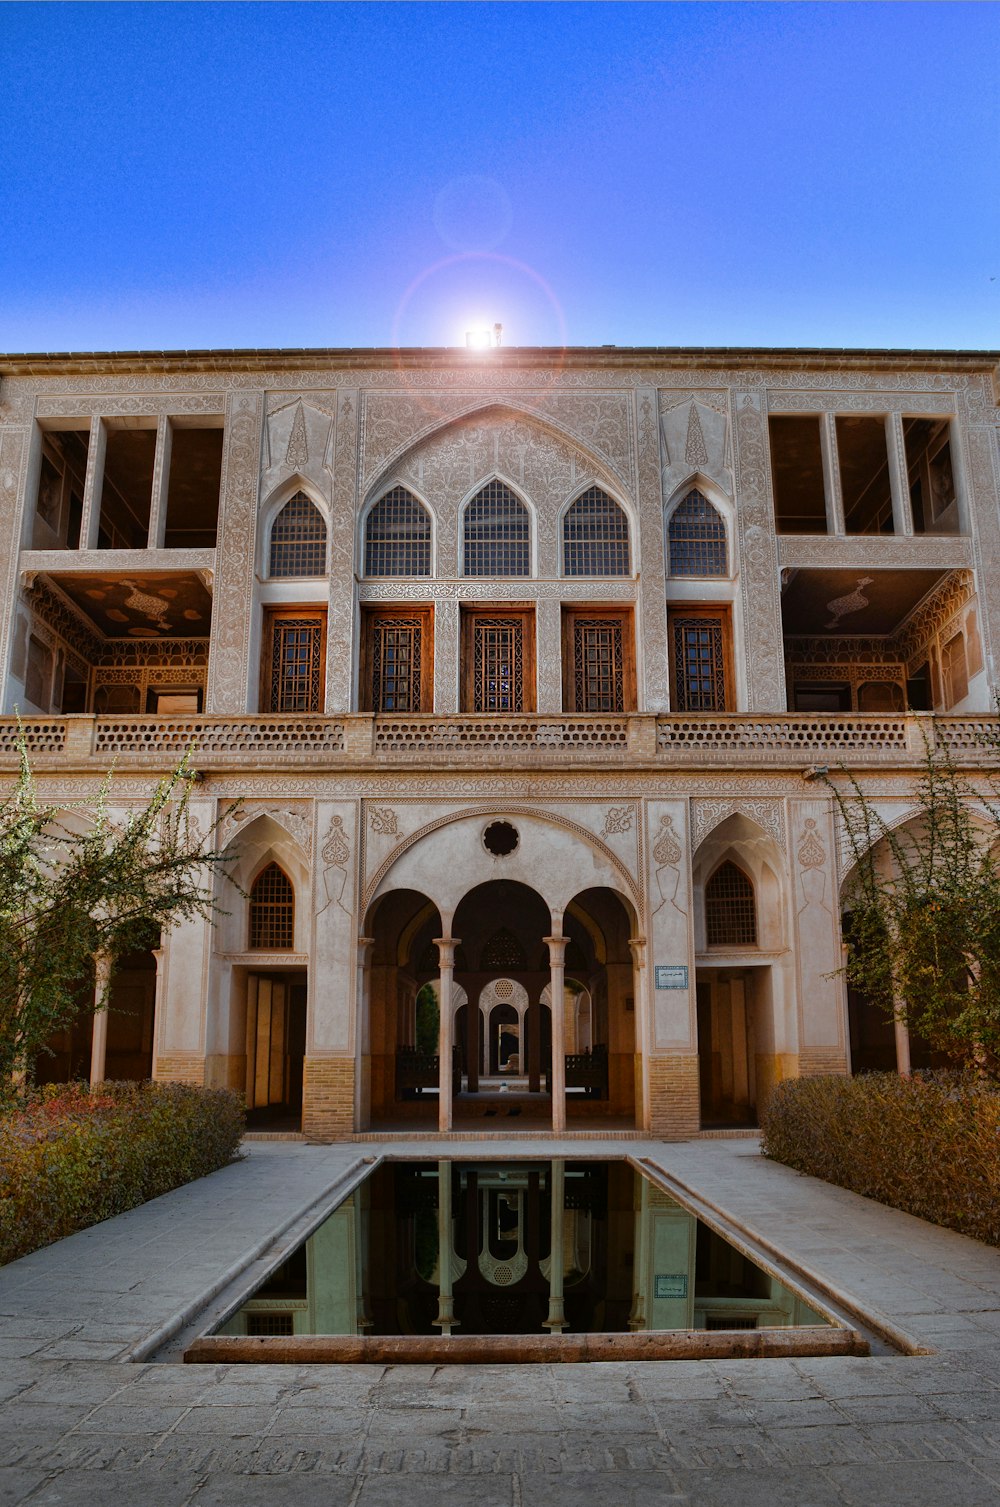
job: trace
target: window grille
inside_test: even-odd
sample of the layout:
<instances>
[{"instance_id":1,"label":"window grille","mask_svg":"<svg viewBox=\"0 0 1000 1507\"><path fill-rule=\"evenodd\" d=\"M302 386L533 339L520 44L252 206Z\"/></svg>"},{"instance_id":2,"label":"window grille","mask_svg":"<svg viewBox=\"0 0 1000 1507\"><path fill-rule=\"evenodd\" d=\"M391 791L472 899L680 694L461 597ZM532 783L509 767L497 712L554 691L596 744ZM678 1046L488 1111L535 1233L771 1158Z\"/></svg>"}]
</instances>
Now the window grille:
<instances>
[{"instance_id":1,"label":"window grille","mask_svg":"<svg viewBox=\"0 0 1000 1507\"><path fill-rule=\"evenodd\" d=\"M286 713L306 713L320 710L322 703L321 669L322 665L324 624L322 618L277 618L272 625L269 710Z\"/></svg>"},{"instance_id":2,"label":"window grille","mask_svg":"<svg viewBox=\"0 0 1000 1507\"><path fill-rule=\"evenodd\" d=\"M474 682L473 711L479 713L523 711L523 624L521 618L476 618L474 625Z\"/></svg>"},{"instance_id":3,"label":"window grille","mask_svg":"<svg viewBox=\"0 0 1000 1507\"><path fill-rule=\"evenodd\" d=\"M598 487L591 487L578 498L568 510L563 521L563 568L565 577L585 576L604 577L630 575L629 527L625 513L611 497Z\"/></svg>"},{"instance_id":4,"label":"window grille","mask_svg":"<svg viewBox=\"0 0 1000 1507\"><path fill-rule=\"evenodd\" d=\"M622 625L619 620L609 618L579 619L574 620L574 656L575 708L579 713L624 712L624 657Z\"/></svg>"},{"instance_id":5,"label":"window grille","mask_svg":"<svg viewBox=\"0 0 1000 1507\"><path fill-rule=\"evenodd\" d=\"M325 574L327 537L326 526L321 514L308 497L301 490L293 496L279 513L272 526L270 540L269 577L273 578L292 577L317 577Z\"/></svg>"},{"instance_id":6,"label":"window grille","mask_svg":"<svg viewBox=\"0 0 1000 1507\"><path fill-rule=\"evenodd\" d=\"M250 914L249 947L254 950L291 950L294 939L294 893L292 885L286 874L277 864L272 862L256 878L250 892Z\"/></svg>"},{"instance_id":7,"label":"window grille","mask_svg":"<svg viewBox=\"0 0 1000 1507\"><path fill-rule=\"evenodd\" d=\"M680 711L721 711L727 708L723 620L702 615L689 618L674 617L671 622L674 668L676 709Z\"/></svg>"},{"instance_id":8,"label":"window grille","mask_svg":"<svg viewBox=\"0 0 1000 1507\"><path fill-rule=\"evenodd\" d=\"M515 935L508 928L501 928L485 943L480 960L480 969L484 971L499 969L524 970L527 966L526 957L523 947Z\"/></svg>"},{"instance_id":9,"label":"window grille","mask_svg":"<svg viewBox=\"0 0 1000 1507\"><path fill-rule=\"evenodd\" d=\"M464 563L463 572L466 577L527 577L530 573L530 535L527 509L507 486L494 480L481 489L467 506L464 519Z\"/></svg>"},{"instance_id":10,"label":"window grille","mask_svg":"<svg viewBox=\"0 0 1000 1507\"><path fill-rule=\"evenodd\" d=\"M395 617L375 618L371 621L372 709L378 713L402 713L419 712L421 705L421 679L422 619Z\"/></svg>"},{"instance_id":11,"label":"window grille","mask_svg":"<svg viewBox=\"0 0 1000 1507\"><path fill-rule=\"evenodd\" d=\"M706 936L708 945L748 946L757 944L755 901L753 885L745 873L731 861L727 860L716 869L705 887Z\"/></svg>"},{"instance_id":12,"label":"window grille","mask_svg":"<svg viewBox=\"0 0 1000 1507\"><path fill-rule=\"evenodd\" d=\"M251 1312L246 1315L247 1336L291 1336L294 1332L294 1316L292 1312Z\"/></svg>"},{"instance_id":13,"label":"window grille","mask_svg":"<svg viewBox=\"0 0 1000 1507\"><path fill-rule=\"evenodd\" d=\"M366 521L365 542L365 575L377 577L412 577L429 576L431 572L431 523L427 511L405 487L397 486L387 493L373 506Z\"/></svg>"},{"instance_id":14,"label":"window grille","mask_svg":"<svg viewBox=\"0 0 1000 1507\"><path fill-rule=\"evenodd\" d=\"M731 1316L723 1314L717 1315L708 1314L706 1318L706 1330L711 1331L740 1330L744 1331L757 1329L758 1325L756 1317L748 1316Z\"/></svg>"},{"instance_id":15,"label":"window grille","mask_svg":"<svg viewBox=\"0 0 1000 1507\"><path fill-rule=\"evenodd\" d=\"M703 577L726 576L728 572L726 525L719 512L698 490L693 489L680 502L671 516L668 529L669 555L668 574L675 577Z\"/></svg>"}]
</instances>

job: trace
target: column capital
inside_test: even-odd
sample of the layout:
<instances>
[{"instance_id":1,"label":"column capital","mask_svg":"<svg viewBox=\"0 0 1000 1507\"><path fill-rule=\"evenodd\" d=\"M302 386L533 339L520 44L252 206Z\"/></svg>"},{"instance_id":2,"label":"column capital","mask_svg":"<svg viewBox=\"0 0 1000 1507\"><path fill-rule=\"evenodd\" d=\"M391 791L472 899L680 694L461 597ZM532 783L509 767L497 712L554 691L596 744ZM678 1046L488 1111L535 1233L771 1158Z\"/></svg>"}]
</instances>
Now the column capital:
<instances>
[{"instance_id":1,"label":"column capital","mask_svg":"<svg viewBox=\"0 0 1000 1507\"><path fill-rule=\"evenodd\" d=\"M461 944L461 939L449 937L433 938L434 945L438 948L439 964L441 968L453 968L455 951Z\"/></svg>"},{"instance_id":2,"label":"column capital","mask_svg":"<svg viewBox=\"0 0 1000 1507\"><path fill-rule=\"evenodd\" d=\"M542 939L548 945L550 966L561 966L565 959L565 950L570 939L564 936L547 936Z\"/></svg>"},{"instance_id":3,"label":"column capital","mask_svg":"<svg viewBox=\"0 0 1000 1507\"><path fill-rule=\"evenodd\" d=\"M634 963L636 967L642 967L644 962L644 955L646 944L646 938L642 936L637 936L628 938L628 945L632 954Z\"/></svg>"}]
</instances>

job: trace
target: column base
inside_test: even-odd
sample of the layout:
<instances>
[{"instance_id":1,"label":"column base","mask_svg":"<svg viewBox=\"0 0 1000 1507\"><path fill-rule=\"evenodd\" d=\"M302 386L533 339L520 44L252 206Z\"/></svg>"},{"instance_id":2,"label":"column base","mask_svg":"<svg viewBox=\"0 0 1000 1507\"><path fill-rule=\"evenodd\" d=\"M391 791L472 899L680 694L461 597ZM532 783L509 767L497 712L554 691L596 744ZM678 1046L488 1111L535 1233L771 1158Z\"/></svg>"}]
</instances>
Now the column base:
<instances>
[{"instance_id":1,"label":"column base","mask_svg":"<svg viewBox=\"0 0 1000 1507\"><path fill-rule=\"evenodd\" d=\"M206 1059L203 1055L195 1053L174 1052L161 1054L154 1061L152 1077L153 1081L180 1082L202 1087L206 1084Z\"/></svg>"},{"instance_id":2,"label":"column base","mask_svg":"<svg viewBox=\"0 0 1000 1507\"><path fill-rule=\"evenodd\" d=\"M699 1084L699 1060L696 1053L677 1053L650 1057L648 1062L649 1076L649 1130L653 1136L664 1139L682 1139L698 1133L700 1128Z\"/></svg>"},{"instance_id":3,"label":"column base","mask_svg":"<svg viewBox=\"0 0 1000 1507\"><path fill-rule=\"evenodd\" d=\"M346 1139L354 1133L355 1062L353 1056L326 1056L304 1059L302 1131L307 1140L322 1143Z\"/></svg>"}]
</instances>

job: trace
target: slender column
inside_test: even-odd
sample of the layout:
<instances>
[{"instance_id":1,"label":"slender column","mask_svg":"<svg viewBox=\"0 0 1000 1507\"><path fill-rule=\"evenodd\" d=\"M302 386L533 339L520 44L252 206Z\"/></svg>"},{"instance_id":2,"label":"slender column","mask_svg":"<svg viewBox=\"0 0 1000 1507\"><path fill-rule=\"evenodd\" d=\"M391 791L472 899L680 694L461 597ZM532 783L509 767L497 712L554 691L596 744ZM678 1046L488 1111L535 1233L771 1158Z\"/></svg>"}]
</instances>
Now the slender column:
<instances>
[{"instance_id":1,"label":"slender column","mask_svg":"<svg viewBox=\"0 0 1000 1507\"><path fill-rule=\"evenodd\" d=\"M551 1209L549 1296L548 1316L542 1327L552 1332L561 1333L566 1327L564 1308L564 1192L565 1162L561 1159L554 1159L551 1164L551 1179L550 1183Z\"/></svg>"},{"instance_id":2,"label":"slender column","mask_svg":"<svg viewBox=\"0 0 1000 1507\"><path fill-rule=\"evenodd\" d=\"M821 422L821 445L828 535L844 534L846 530L836 431L836 415L824 412Z\"/></svg>"},{"instance_id":3,"label":"slender column","mask_svg":"<svg viewBox=\"0 0 1000 1507\"><path fill-rule=\"evenodd\" d=\"M97 548L101 508L107 437L107 430L101 417L95 414L91 423L87 465L84 488L79 548L83 550Z\"/></svg>"},{"instance_id":4,"label":"slender column","mask_svg":"<svg viewBox=\"0 0 1000 1507\"><path fill-rule=\"evenodd\" d=\"M649 1064L652 1048L652 1020L647 995L647 976L645 968L645 937L630 937L627 942L632 956L633 978L633 995L635 1011L635 1114L637 1127L648 1129L651 1123L651 1110L649 1088Z\"/></svg>"},{"instance_id":5,"label":"slender column","mask_svg":"<svg viewBox=\"0 0 1000 1507\"><path fill-rule=\"evenodd\" d=\"M455 1324L453 1290L452 1255L452 1222L451 1215L452 1193L452 1163L448 1160L439 1160L438 1165L438 1231L439 1299L437 1316L432 1323L441 1330L442 1335L450 1335Z\"/></svg>"},{"instance_id":6,"label":"slender column","mask_svg":"<svg viewBox=\"0 0 1000 1507\"><path fill-rule=\"evenodd\" d=\"M355 1104L354 1108L355 1126L359 1129L368 1126L370 1114L368 1074L365 1070L365 1059L369 1057L371 1048L370 1003L370 964L375 938L359 935L357 941L356 985L357 1017L354 1030L355 1052Z\"/></svg>"},{"instance_id":7,"label":"slender column","mask_svg":"<svg viewBox=\"0 0 1000 1507\"><path fill-rule=\"evenodd\" d=\"M552 1053L551 1089L552 1093L552 1129L554 1136L563 1133L566 1128L564 987L564 962L567 939L560 935L543 938L549 947L550 965L550 1002Z\"/></svg>"},{"instance_id":8,"label":"slender column","mask_svg":"<svg viewBox=\"0 0 1000 1507\"><path fill-rule=\"evenodd\" d=\"M146 546L151 549L160 549L164 547L172 440L172 430L168 415L161 415L157 423L155 456L153 472L150 519Z\"/></svg>"},{"instance_id":9,"label":"slender column","mask_svg":"<svg viewBox=\"0 0 1000 1507\"><path fill-rule=\"evenodd\" d=\"M93 1019L90 1082L94 1084L105 1081L108 1020L108 1000L112 963L111 957L104 953L98 953L95 958L95 1001L98 1007L95 1011Z\"/></svg>"},{"instance_id":10,"label":"slender column","mask_svg":"<svg viewBox=\"0 0 1000 1507\"><path fill-rule=\"evenodd\" d=\"M435 940L439 955L439 1131L443 1133L451 1130L452 1122L452 1079L453 1033L452 992L455 948L460 944L456 938L439 938Z\"/></svg>"},{"instance_id":11,"label":"slender column","mask_svg":"<svg viewBox=\"0 0 1000 1507\"><path fill-rule=\"evenodd\" d=\"M894 1017L894 1028L897 1069L899 1076L909 1079L911 1072L910 1038L907 1024L900 1014L896 1013ZM901 1007L901 1002L897 1002L896 1008L898 1012Z\"/></svg>"},{"instance_id":12,"label":"slender column","mask_svg":"<svg viewBox=\"0 0 1000 1507\"><path fill-rule=\"evenodd\" d=\"M467 1088L469 1093L479 1093L480 1058L481 1054L480 1039L480 1010L478 1002L468 999L466 1006L466 1047L467 1069Z\"/></svg>"},{"instance_id":13,"label":"slender column","mask_svg":"<svg viewBox=\"0 0 1000 1507\"><path fill-rule=\"evenodd\" d=\"M541 1021L543 1007L539 999L529 1004L528 1017L528 1044L527 1059L528 1063L529 1093L539 1093L541 1086Z\"/></svg>"},{"instance_id":14,"label":"slender column","mask_svg":"<svg viewBox=\"0 0 1000 1507\"><path fill-rule=\"evenodd\" d=\"M886 439L893 519L893 532L898 537L913 536L914 530L910 499L902 415L898 413L891 413L886 418Z\"/></svg>"},{"instance_id":15,"label":"slender column","mask_svg":"<svg viewBox=\"0 0 1000 1507\"><path fill-rule=\"evenodd\" d=\"M155 975L152 1032L152 1070L151 1075L155 1080L158 1048L161 1032L161 1015L166 971L165 967L166 949L161 946L151 950L155 961Z\"/></svg>"}]
</instances>

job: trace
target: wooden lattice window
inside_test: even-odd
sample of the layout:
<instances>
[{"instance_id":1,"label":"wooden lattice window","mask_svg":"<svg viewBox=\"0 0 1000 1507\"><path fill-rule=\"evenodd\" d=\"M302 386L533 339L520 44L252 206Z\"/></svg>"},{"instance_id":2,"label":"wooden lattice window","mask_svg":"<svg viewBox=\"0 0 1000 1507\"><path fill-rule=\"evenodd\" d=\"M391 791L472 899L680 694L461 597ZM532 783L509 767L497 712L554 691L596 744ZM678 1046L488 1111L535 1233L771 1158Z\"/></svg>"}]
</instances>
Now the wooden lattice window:
<instances>
[{"instance_id":1,"label":"wooden lattice window","mask_svg":"<svg viewBox=\"0 0 1000 1507\"><path fill-rule=\"evenodd\" d=\"M273 862L261 871L251 887L249 909L249 947L253 950L291 950L294 942L294 892L291 882L278 864Z\"/></svg>"},{"instance_id":2,"label":"wooden lattice window","mask_svg":"<svg viewBox=\"0 0 1000 1507\"><path fill-rule=\"evenodd\" d=\"M480 959L480 969L487 972L496 969L524 970L527 965L525 952L518 938L507 928L502 927L496 931L483 947Z\"/></svg>"},{"instance_id":3,"label":"wooden lattice window","mask_svg":"<svg viewBox=\"0 0 1000 1507\"><path fill-rule=\"evenodd\" d=\"M678 504L670 518L668 529L668 574L675 577L703 577L728 576L726 525L719 512L697 489L692 489Z\"/></svg>"},{"instance_id":4,"label":"wooden lattice window","mask_svg":"<svg viewBox=\"0 0 1000 1507\"><path fill-rule=\"evenodd\" d=\"M288 713L306 713L320 711L323 705L326 626L326 613L292 609L268 611L265 626L265 649L262 706L266 711Z\"/></svg>"},{"instance_id":5,"label":"wooden lattice window","mask_svg":"<svg viewBox=\"0 0 1000 1507\"><path fill-rule=\"evenodd\" d=\"M427 511L405 487L397 486L390 490L373 506L366 521L365 538L365 575L377 577L425 577L431 574L431 523Z\"/></svg>"},{"instance_id":6,"label":"wooden lattice window","mask_svg":"<svg viewBox=\"0 0 1000 1507\"><path fill-rule=\"evenodd\" d=\"M482 488L469 503L464 516L464 545L463 574L467 577L526 577L530 575L530 529L527 509L509 488L499 481L492 481Z\"/></svg>"},{"instance_id":7,"label":"wooden lattice window","mask_svg":"<svg viewBox=\"0 0 1000 1507\"><path fill-rule=\"evenodd\" d=\"M753 946L757 944L757 932L754 888L748 876L733 861L725 860L713 873L705 887L706 938L708 945Z\"/></svg>"},{"instance_id":8,"label":"wooden lattice window","mask_svg":"<svg viewBox=\"0 0 1000 1507\"><path fill-rule=\"evenodd\" d=\"M370 610L365 617L364 653L362 663L362 709L379 713L406 714L426 710L432 691L430 652L430 624L428 610L418 608L411 612Z\"/></svg>"},{"instance_id":9,"label":"wooden lattice window","mask_svg":"<svg viewBox=\"0 0 1000 1507\"><path fill-rule=\"evenodd\" d=\"M275 578L324 576L326 568L327 529L322 515L305 493L298 491L285 505L274 520L270 533L269 576Z\"/></svg>"},{"instance_id":10,"label":"wooden lattice window","mask_svg":"<svg viewBox=\"0 0 1000 1507\"><path fill-rule=\"evenodd\" d=\"M722 611L678 611L670 615L672 701L677 711L724 711L730 708L730 652L728 615Z\"/></svg>"},{"instance_id":11,"label":"wooden lattice window","mask_svg":"<svg viewBox=\"0 0 1000 1507\"><path fill-rule=\"evenodd\" d=\"M598 487L591 487L578 498L567 511L563 521L563 572L566 577L585 576L605 577L626 576L630 573L629 527L625 513L611 497Z\"/></svg>"},{"instance_id":12,"label":"wooden lattice window","mask_svg":"<svg viewBox=\"0 0 1000 1507\"><path fill-rule=\"evenodd\" d=\"M534 708L533 620L530 613L522 611L501 614L471 611L463 615L463 662L464 672L463 705L465 710L485 714L530 711Z\"/></svg>"},{"instance_id":13,"label":"wooden lattice window","mask_svg":"<svg viewBox=\"0 0 1000 1507\"><path fill-rule=\"evenodd\" d=\"M627 615L581 610L569 610L565 617L564 642L564 692L568 710L583 713L622 713L634 707L634 671L632 657L630 620Z\"/></svg>"}]
</instances>

